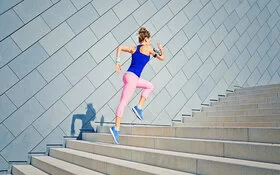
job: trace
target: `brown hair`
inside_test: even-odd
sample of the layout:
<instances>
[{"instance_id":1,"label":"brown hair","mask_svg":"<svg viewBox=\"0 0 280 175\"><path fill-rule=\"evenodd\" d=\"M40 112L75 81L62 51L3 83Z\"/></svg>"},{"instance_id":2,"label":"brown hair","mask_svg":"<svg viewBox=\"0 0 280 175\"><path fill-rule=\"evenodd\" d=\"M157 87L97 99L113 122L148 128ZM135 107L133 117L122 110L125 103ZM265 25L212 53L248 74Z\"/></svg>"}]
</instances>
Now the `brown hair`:
<instances>
[{"instance_id":1,"label":"brown hair","mask_svg":"<svg viewBox=\"0 0 280 175\"><path fill-rule=\"evenodd\" d=\"M143 42L146 37L148 38L152 37L150 36L150 32L145 28L143 27L142 26L138 32L138 39L139 43Z\"/></svg>"}]
</instances>

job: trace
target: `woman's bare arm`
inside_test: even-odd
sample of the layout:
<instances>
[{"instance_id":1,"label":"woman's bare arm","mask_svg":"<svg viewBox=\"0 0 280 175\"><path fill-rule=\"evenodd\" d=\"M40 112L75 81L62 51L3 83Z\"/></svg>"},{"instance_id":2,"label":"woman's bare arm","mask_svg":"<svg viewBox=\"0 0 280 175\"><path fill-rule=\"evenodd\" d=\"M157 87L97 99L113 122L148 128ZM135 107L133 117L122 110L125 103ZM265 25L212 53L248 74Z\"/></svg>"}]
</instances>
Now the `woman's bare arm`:
<instances>
[{"instance_id":1,"label":"woman's bare arm","mask_svg":"<svg viewBox=\"0 0 280 175\"><path fill-rule=\"evenodd\" d=\"M124 46L120 45L122 46L118 46L116 54L116 57L119 58L120 56L121 51L131 53L131 54L135 52L135 46Z\"/></svg>"}]
</instances>

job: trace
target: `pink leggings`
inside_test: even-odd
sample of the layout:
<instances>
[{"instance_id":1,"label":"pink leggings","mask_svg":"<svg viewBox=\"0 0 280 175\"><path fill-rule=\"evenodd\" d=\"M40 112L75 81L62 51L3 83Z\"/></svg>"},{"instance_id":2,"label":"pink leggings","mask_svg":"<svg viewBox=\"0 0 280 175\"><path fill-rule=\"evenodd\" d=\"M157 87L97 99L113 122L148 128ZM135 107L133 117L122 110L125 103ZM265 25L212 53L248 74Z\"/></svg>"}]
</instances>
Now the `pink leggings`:
<instances>
[{"instance_id":1,"label":"pink leggings","mask_svg":"<svg viewBox=\"0 0 280 175\"><path fill-rule=\"evenodd\" d=\"M154 88L153 84L143 79L139 78L135 75L132 73L125 73L123 76L124 87L123 88L121 97L120 102L117 108L116 113L116 114L118 117L122 117L124 111L135 90L137 89L135 88L142 88L144 89L142 92L141 96L145 97L146 99L153 90Z\"/></svg>"}]
</instances>

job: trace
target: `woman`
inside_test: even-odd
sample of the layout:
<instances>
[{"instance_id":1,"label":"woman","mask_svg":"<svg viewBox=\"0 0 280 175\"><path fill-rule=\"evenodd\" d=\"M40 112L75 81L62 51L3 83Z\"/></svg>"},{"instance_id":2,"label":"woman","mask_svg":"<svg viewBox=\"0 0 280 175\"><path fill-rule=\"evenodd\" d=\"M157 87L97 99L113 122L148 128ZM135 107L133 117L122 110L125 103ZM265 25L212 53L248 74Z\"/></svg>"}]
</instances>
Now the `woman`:
<instances>
[{"instance_id":1,"label":"woman","mask_svg":"<svg viewBox=\"0 0 280 175\"><path fill-rule=\"evenodd\" d=\"M150 55L160 60L164 60L164 54L163 47L158 43L159 52L154 49L151 45L151 37L150 32L143 27L138 31L138 40L141 45L135 46L118 46L116 54L116 72L119 73L121 69L120 58L120 54L123 50L123 52L127 52L132 54L132 59L131 64L127 71L123 76L124 87L123 88L121 97L120 102L117 108L116 113L116 117L115 126L109 129L116 143L119 144L119 140L120 122L123 115L124 110L133 94L136 88L143 88L143 90L138 105L132 108L137 117L141 120L143 119L142 114L142 109L143 105L151 92L152 92L154 88L153 84L141 78L140 77L143 70L145 66L150 59Z\"/></svg>"}]
</instances>

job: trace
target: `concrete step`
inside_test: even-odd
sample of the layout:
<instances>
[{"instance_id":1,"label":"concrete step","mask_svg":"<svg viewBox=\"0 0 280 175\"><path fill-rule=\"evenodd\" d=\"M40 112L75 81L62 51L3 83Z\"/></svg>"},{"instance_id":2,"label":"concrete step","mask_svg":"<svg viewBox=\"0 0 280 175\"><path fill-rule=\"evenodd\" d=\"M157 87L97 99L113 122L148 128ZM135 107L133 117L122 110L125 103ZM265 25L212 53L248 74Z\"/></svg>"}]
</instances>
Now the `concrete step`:
<instances>
[{"instance_id":1,"label":"concrete step","mask_svg":"<svg viewBox=\"0 0 280 175\"><path fill-rule=\"evenodd\" d=\"M55 148L50 150L50 155L59 159L81 166L107 174L132 174L151 175L153 174L168 175L172 174L177 175L182 175L191 174L187 173L168 169L141 163L114 158L91 153L77 150L65 148ZM163 161L167 161L166 164L172 163L168 160L160 160ZM178 159L176 163L181 163ZM141 155L140 154L138 158L141 159ZM129 154L122 156L130 156ZM182 162L185 167L187 165ZM125 149L123 154L126 154ZM197 167L193 166L194 170ZM175 166L175 163L171 164ZM152 159L152 157L149 158ZM118 145L113 145L116 146Z\"/></svg>"},{"instance_id":2,"label":"concrete step","mask_svg":"<svg viewBox=\"0 0 280 175\"><path fill-rule=\"evenodd\" d=\"M247 91L262 90L266 90L271 89L280 88L280 84L272 84L274 85L269 85L257 86L251 87L241 88L235 89L235 92L242 92Z\"/></svg>"},{"instance_id":3,"label":"concrete step","mask_svg":"<svg viewBox=\"0 0 280 175\"><path fill-rule=\"evenodd\" d=\"M248 99L261 99L265 98L280 97L278 96L279 94L278 92L274 92L272 93L268 93L256 94L252 94L248 95L250 94L235 96L227 96L223 98L220 98L220 102L233 101Z\"/></svg>"},{"instance_id":4,"label":"concrete step","mask_svg":"<svg viewBox=\"0 0 280 175\"><path fill-rule=\"evenodd\" d=\"M13 165L12 170L12 174L15 175L48 175L48 174L41 170L31 165Z\"/></svg>"},{"instance_id":5,"label":"concrete step","mask_svg":"<svg viewBox=\"0 0 280 175\"><path fill-rule=\"evenodd\" d=\"M219 106L203 107L202 107L201 111L204 112L210 112L223 111L240 110L244 110L261 109L280 109L280 103L256 103L256 104L238 105Z\"/></svg>"},{"instance_id":6,"label":"concrete step","mask_svg":"<svg viewBox=\"0 0 280 175\"><path fill-rule=\"evenodd\" d=\"M227 97L236 96L250 95L257 94L262 94L273 93L277 93L278 91L278 95L280 91L280 87L278 88L268 89L264 90L266 89L258 89L250 91L237 92L227 93L226 95Z\"/></svg>"},{"instance_id":7,"label":"concrete step","mask_svg":"<svg viewBox=\"0 0 280 175\"><path fill-rule=\"evenodd\" d=\"M225 111L201 112L193 112L192 115L194 117L200 117L217 116L245 116L243 117L250 116L262 116L279 115L280 117L280 109L276 109L274 108L272 109L260 109L242 110L229 110Z\"/></svg>"},{"instance_id":8,"label":"concrete step","mask_svg":"<svg viewBox=\"0 0 280 175\"><path fill-rule=\"evenodd\" d=\"M76 174L95 175L102 175L103 173L98 172L90 170L86 168L79 166L75 165L71 163L48 156L32 156L32 165L50 174L55 175L71 175ZM80 161L76 159L75 159L75 161Z\"/></svg>"},{"instance_id":9,"label":"concrete step","mask_svg":"<svg viewBox=\"0 0 280 175\"><path fill-rule=\"evenodd\" d=\"M280 101L280 97L272 97L272 98L256 99L248 99L236 101L231 101L223 102L219 101L215 102L210 102L210 107L217 106L221 106L238 105L245 105L256 104L263 103L261 104L272 103L278 103L279 105Z\"/></svg>"},{"instance_id":10,"label":"concrete step","mask_svg":"<svg viewBox=\"0 0 280 175\"><path fill-rule=\"evenodd\" d=\"M229 127L228 128L222 127L176 127L164 126L160 127L146 126L141 127L139 126L122 126L120 133L124 135L129 135L152 136L170 137L183 138L192 138L201 139L224 140L243 141L254 142L275 143L280 143L280 128L275 127L267 128L251 128L243 127L245 128L237 127L239 128ZM110 133L109 128L111 126L101 126L97 128L97 132L104 133ZM83 139L87 140L87 138L91 134L83 133Z\"/></svg>"},{"instance_id":11,"label":"concrete step","mask_svg":"<svg viewBox=\"0 0 280 175\"><path fill-rule=\"evenodd\" d=\"M280 127L280 122L274 123L276 122L190 122L182 123L178 122L174 122L173 121L172 126L182 127L186 126L185 127L189 126L196 127L269 127Z\"/></svg>"},{"instance_id":12,"label":"concrete step","mask_svg":"<svg viewBox=\"0 0 280 175\"><path fill-rule=\"evenodd\" d=\"M220 117L222 116L214 117L215 116L207 117L182 117L182 121L183 123L196 122L265 122L263 123L270 122L275 123L280 122L280 115L272 115L268 116L249 116L243 117L245 116L226 117Z\"/></svg>"},{"instance_id":13,"label":"concrete step","mask_svg":"<svg viewBox=\"0 0 280 175\"><path fill-rule=\"evenodd\" d=\"M197 174L242 174L245 172L249 174L264 174L268 173L275 174L280 173L280 165L275 164L252 161L221 157L195 154L178 152L162 150L146 148L139 148L130 146L106 144L102 143L98 143L92 144L88 143L85 147L86 151L91 152L98 152L98 151L103 153L121 157L121 159L127 159L138 162L138 161L143 162L154 164L163 165L169 166L175 168L182 168L183 171ZM83 145L76 145L76 148L82 149ZM222 173L222 172L231 171L228 173ZM124 154L129 156L124 157ZM221 168L216 169L217 166Z\"/></svg>"},{"instance_id":14,"label":"concrete step","mask_svg":"<svg viewBox=\"0 0 280 175\"><path fill-rule=\"evenodd\" d=\"M156 156L160 156L158 150L172 151L179 152L222 157L241 159L257 161L269 163L280 163L280 144L254 143L246 142L226 141L216 140L198 139L176 138L163 137L143 136L138 136L120 135L121 146L112 145L113 141L111 135L107 134L95 134L87 141L71 141L67 143L67 147L74 149L103 155L108 156L110 155L117 158L135 161L137 160L133 160L134 154L140 154L139 152L145 150L142 148L146 148L153 149L148 151L147 155L149 154L157 160ZM165 163L163 162L156 162L157 164L151 164L158 166L167 167L170 165L159 164L157 163ZM152 155L153 151L159 155ZM176 170L183 171L180 168ZM170 166L175 168L176 165ZM167 157L163 159L167 159Z\"/></svg>"}]
</instances>

